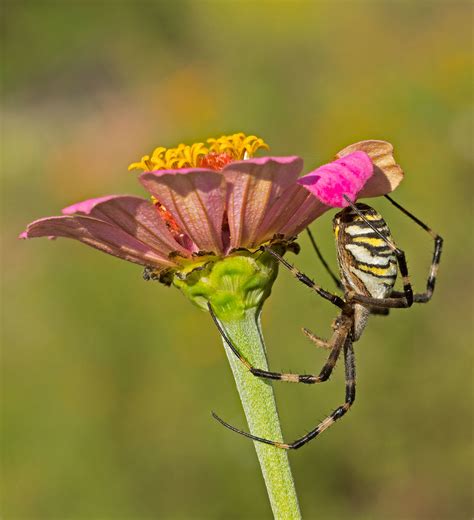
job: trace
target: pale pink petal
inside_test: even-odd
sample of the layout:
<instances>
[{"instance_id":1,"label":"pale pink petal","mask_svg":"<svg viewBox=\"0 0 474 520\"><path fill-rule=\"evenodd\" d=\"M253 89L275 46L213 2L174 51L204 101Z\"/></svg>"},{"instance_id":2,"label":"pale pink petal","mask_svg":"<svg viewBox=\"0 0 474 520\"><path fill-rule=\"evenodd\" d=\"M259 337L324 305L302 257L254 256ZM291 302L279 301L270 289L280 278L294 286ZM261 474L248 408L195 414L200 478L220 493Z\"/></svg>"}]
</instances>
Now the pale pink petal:
<instances>
[{"instance_id":1,"label":"pale pink petal","mask_svg":"<svg viewBox=\"0 0 474 520\"><path fill-rule=\"evenodd\" d=\"M404 176L403 170L396 162L393 155L393 147L389 142L378 140L367 140L350 145L339 152L336 156L338 158L344 157L354 152L359 151L365 152L371 159L374 165L374 173L360 192L358 198L381 196L391 192L397 188Z\"/></svg>"},{"instance_id":2,"label":"pale pink petal","mask_svg":"<svg viewBox=\"0 0 474 520\"><path fill-rule=\"evenodd\" d=\"M140 181L145 187L173 216L179 226L190 238L194 242L196 251L214 252L219 254L223 252L222 231L223 218L225 206L225 181L222 175L214 170L196 169L167 170L143 173L140 177Z\"/></svg>"},{"instance_id":3,"label":"pale pink petal","mask_svg":"<svg viewBox=\"0 0 474 520\"><path fill-rule=\"evenodd\" d=\"M90 217L79 215L68 216L49 217L37 220L28 225L27 230L20 235L21 238L52 237L63 237L75 239L97 249L122 259L146 266L151 266L159 269L176 266L167 256L160 254L150 246L140 241L115 225Z\"/></svg>"},{"instance_id":4,"label":"pale pink petal","mask_svg":"<svg viewBox=\"0 0 474 520\"><path fill-rule=\"evenodd\" d=\"M350 204L344 199L344 195L348 197L351 201L355 201L359 193L372 175L374 171L374 166L368 154L362 151L356 151L330 163L321 166L298 180L298 183L302 185L323 203L329 206L336 207L345 207Z\"/></svg>"},{"instance_id":5,"label":"pale pink petal","mask_svg":"<svg viewBox=\"0 0 474 520\"><path fill-rule=\"evenodd\" d=\"M162 255L168 255L173 252L178 252L183 256L190 256L190 252L179 244L173 237L154 205L149 201L139 197L127 195L113 195L84 201L63 209L62 213L68 215L78 213L86 215L114 224L139 240L151 246Z\"/></svg>"},{"instance_id":6,"label":"pale pink petal","mask_svg":"<svg viewBox=\"0 0 474 520\"><path fill-rule=\"evenodd\" d=\"M96 206L102 202L105 202L121 196L119 195L106 195L108 196L99 197L85 200L74 204L62 209L62 214L66 215L70 215L78 213L81 213L86 215L90 215L94 208Z\"/></svg>"},{"instance_id":7,"label":"pale pink petal","mask_svg":"<svg viewBox=\"0 0 474 520\"><path fill-rule=\"evenodd\" d=\"M264 223L267 213L273 204L284 192L287 188L294 184L303 165L302 159L295 156L289 157L267 157L231 163L222 170L228 184L227 203L228 220L230 231L230 248L247 247L257 247L261 242L262 228L270 229L272 223Z\"/></svg>"},{"instance_id":8,"label":"pale pink petal","mask_svg":"<svg viewBox=\"0 0 474 520\"><path fill-rule=\"evenodd\" d=\"M318 213L313 218L326 211L327 207L320 202L305 189L295 183L283 192L281 196L276 199L268 210L264 219L258 229L258 241L262 243L268 240L277 234L281 234L291 238L297 234L296 229L301 229L301 222L306 221L308 212L310 214Z\"/></svg>"},{"instance_id":9,"label":"pale pink petal","mask_svg":"<svg viewBox=\"0 0 474 520\"><path fill-rule=\"evenodd\" d=\"M331 208L321 202L302 186L296 184L287 196L289 200L288 205L288 219L283 223L279 231L287 237L293 237L297 235L309 225L314 220Z\"/></svg>"}]
</instances>

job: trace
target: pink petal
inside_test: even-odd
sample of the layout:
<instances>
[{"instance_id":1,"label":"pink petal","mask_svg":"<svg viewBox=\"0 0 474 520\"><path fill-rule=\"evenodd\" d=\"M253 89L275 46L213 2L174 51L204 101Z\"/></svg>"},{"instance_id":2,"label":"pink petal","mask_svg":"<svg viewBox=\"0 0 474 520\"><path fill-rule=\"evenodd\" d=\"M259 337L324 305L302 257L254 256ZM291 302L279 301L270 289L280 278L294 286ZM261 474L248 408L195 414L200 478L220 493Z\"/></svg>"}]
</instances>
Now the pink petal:
<instances>
[{"instance_id":1,"label":"pink petal","mask_svg":"<svg viewBox=\"0 0 474 520\"><path fill-rule=\"evenodd\" d=\"M320 167L298 180L298 183L302 185L323 203L329 206L336 207L345 207L349 204L343 197L345 194L351 201L355 201L359 193L372 175L374 171L374 167L368 154L362 151L356 151L341 158Z\"/></svg>"},{"instance_id":2,"label":"pink petal","mask_svg":"<svg viewBox=\"0 0 474 520\"><path fill-rule=\"evenodd\" d=\"M222 230L223 219L225 204L225 182L223 176L214 170L196 169L167 170L143 173L140 177L140 181L145 187L173 216L179 226L189 236L196 246L195 250L219 253L223 253Z\"/></svg>"},{"instance_id":3,"label":"pink petal","mask_svg":"<svg viewBox=\"0 0 474 520\"><path fill-rule=\"evenodd\" d=\"M79 213L90 215L94 208L96 206L102 202L105 202L121 196L117 195L109 195L106 196L90 199L76 203L65 208L61 211L65 215L69 215Z\"/></svg>"},{"instance_id":4,"label":"pink petal","mask_svg":"<svg viewBox=\"0 0 474 520\"><path fill-rule=\"evenodd\" d=\"M167 255L162 255L146 244L140 241L115 225L90 217L78 215L70 216L49 217L37 220L28 225L27 230L20 235L21 238L50 237L63 237L75 239L97 249L122 259L146 266L151 266L160 269L177 265L168 259Z\"/></svg>"},{"instance_id":5,"label":"pink petal","mask_svg":"<svg viewBox=\"0 0 474 520\"><path fill-rule=\"evenodd\" d=\"M263 221L258 230L261 243L271 238L276 234L282 234L289 238L295 236L313 220L318 216L325 212L329 208L321 203L318 199L313 196L304 188L296 183L286 189L282 195L277 199L274 202L267 212Z\"/></svg>"},{"instance_id":6,"label":"pink petal","mask_svg":"<svg viewBox=\"0 0 474 520\"><path fill-rule=\"evenodd\" d=\"M295 237L314 220L328 210L330 207L325 205L304 188L297 184L292 190L290 198L289 208L293 210L285 224L281 228L280 232L287 237Z\"/></svg>"},{"instance_id":7,"label":"pink petal","mask_svg":"<svg viewBox=\"0 0 474 520\"><path fill-rule=\"evenodd\" d=\"M228 184L227 203L228 219L230 231L230 248L247 247L257 247L262 241L262 234L268 234L276 215L270 215L265 222L267 213L274 203L295 181L303 165L302 159L295 156L289 157L267 157L236 162L228 165L222 171Z\"/></svg>"},{"instance_id":8,"label":"pink petal","mask_svg":"<svg viewBox=\"0 0 474 520\"><path fill-rule=\"evenodd\" d=\"M77 213L90 216L117 226L130 235L151 246L163 256L166 256L173 252L178 252L184 256L190 256L190 252L179 244L171 234L162 218L160 217L156 208L150 201L139 197L126 195L113 195L84 201L65 208L61 211L66 215Z\"/></svg>"},{"instance_id":9,"label":"pink petal","mask_svg":"<svg viewBox=\"0 0 474 520\"><path fill-rule=\"evenodd\" d=\"M336 156L339 158L344 157L356 151L361 151L366 153L371 159L374 166L374 174L367 182L359 194L358 198L380 196L391 192L398 187L404 176L403 170L396 162L393 155L393 147L389 142L378 140L367 140L350 145L339 152Z\"/></svg>"}]
</instances>

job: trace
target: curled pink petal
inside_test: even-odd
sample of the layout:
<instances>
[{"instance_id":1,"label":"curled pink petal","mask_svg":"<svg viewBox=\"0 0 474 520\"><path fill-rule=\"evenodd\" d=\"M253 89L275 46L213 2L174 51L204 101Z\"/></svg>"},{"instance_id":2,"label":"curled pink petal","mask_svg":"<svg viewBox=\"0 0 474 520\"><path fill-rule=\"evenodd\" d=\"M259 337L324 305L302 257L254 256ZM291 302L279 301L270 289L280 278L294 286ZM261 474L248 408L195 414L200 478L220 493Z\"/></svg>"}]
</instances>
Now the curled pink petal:
<instances>
[{"instance_id":1,"label":"curled pink petal","mask_svg":"<svg viewBox=\"0 0 474 520\"><path fill-rule=\"evenodd\" d=\"M172 215L182 230L188 235L195 245L195 251L205 251L219 254L223 252L222 229L225 204L225 182L222 174L215 171L198 168L194 169L170 170L143 173L140 177L140 181L145 187Z\"/></svg>"},{"instance_id":2,"label":"curled pink petal","mask_svg":"<svg viewBox=\"0 0 474 520\"><path fill-rule=\"evenodd\" d=\"M150 266L160 269L177 265L166 256L161 254L152 248L113 224L90 217L79 215L42 218L29 224L26 231L19 236L23 238L50 237L64 237L74 239L119 258L145 266Z\"/></svg>"},{"instance_id":3,"label":"curled pink petal","mask_svg":"<svg viewBox=\"0 0 474 520\"><path fill-rule=\"evenodd\" d=\"M335 157L340 158L345 157L357 151L361 151L367 153L374 165L374 173L367 182L358 195L359 198L381 196L389 193L396 189L403 179L404 173L402 169L397 163L393 154L393 145L388 142L380 140L365 140L348 146L339 152Z\"/></svg>"},{"instance_id":4,"label":"curled pink petal","mask_svg":"<svg viewBox=\"0 0 474 520\"><path fill-rule=\"evenodd\" d=\"M302 185L315 196L324 204L334 207L345 207L349 204L344 198L345 194L351 201L355 201L359 193L372 175L374 171L374 166L368 154L362 151L356 151L345 156L330 163L323 165L312 172L297 180Z\"/></svg>"},{"instance_id":5,"label":"curled pink petal","mask_svg":"<svg viewBox=\"0 0 474 520\"><path fill-rule=\"evenodd\" d=\"M227 211L230 234L230 248L247 247L255 247L262 243L263 239L268 237L269 230L274 228L273 224L278 215L274 212L268 215L270 209L274 203L288 188L294 184L303 166L303 160L295 155L288 157L267 157L236 162L230 164L224 168L222 172L228 184L227 199Z\"/></svg>"}]
</instances>

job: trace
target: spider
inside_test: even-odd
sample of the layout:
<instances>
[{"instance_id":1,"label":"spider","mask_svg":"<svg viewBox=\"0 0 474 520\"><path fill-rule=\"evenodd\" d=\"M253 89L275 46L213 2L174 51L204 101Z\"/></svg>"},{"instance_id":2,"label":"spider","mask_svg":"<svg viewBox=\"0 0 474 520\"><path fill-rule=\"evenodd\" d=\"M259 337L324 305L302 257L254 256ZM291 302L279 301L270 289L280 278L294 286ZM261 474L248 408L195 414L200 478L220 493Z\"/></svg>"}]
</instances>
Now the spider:
<instances>
[{"instance_id":1,"label":"spider","mask_svg":"<svg viewBox=\"0 0 474 520\"><path fill-rule=\"evenodd\" d=\"M352 202L346 196L347 207L335 215L333 223L341 281L338 280L322 257L311 234L310 238L319 257L336 283L344 292L343 298L323 289L268 246L261 248L271 254L301 282L340 309L340 313L334 321L332 338L325 340L304 329L304 333L318 346L330 350L328 358L318 375L308 374L278 373L253 367L247 359L241 355L217 319L210 305L211 316L228 346L253 375L258 377L296 383L314 384L328 381L342 350L345 364L345 401L313 429L305 435L290 443L279 442L256 436L232 426L213 413L213 417L226 427L248 438L283 449L298 449L319 435L347 413L355 401L355 360L353 343L360 339L370 314L388 314L390 308L408 308L414 303L425 303L430 300L434 291L438 267L442 250L443 239L429 227L387 195L387 199L396 207L434 238L434 250L425 293L413 294L404 252L396 247L386 223L376 210L365 204ZM403 279L403 292L394 291L398 268Z\"/></svg>"}]
</instances>

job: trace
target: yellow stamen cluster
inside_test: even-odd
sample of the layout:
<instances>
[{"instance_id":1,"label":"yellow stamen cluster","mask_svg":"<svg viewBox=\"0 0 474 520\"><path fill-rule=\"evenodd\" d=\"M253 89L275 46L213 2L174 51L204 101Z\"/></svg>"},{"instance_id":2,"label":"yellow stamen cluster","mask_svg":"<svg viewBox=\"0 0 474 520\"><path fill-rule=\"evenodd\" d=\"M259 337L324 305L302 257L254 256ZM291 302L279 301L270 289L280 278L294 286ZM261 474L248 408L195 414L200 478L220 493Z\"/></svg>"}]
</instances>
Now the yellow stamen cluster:
<instances>
[{"instance_id":1,"label":"yellow stamen cluster","mask_svg":"<svg viewBox=\"0 0 474 520\"><path fill-rule=\"evenodd\" d=\"M154 150L151 155L146 155L142 157L140 161L129 165L128 170L139 169L146 171L150 171L164 169L177 169L191 167L199 167L201 159L211 153L218 154L226 154L233 160L242 160L253 156L259 148L270 149L264 140L253 135L247 136L243 133L237 133L229 136L222 136L218 138L211 138L207 139L206 144L202 143L195 143L191 145L180 144L175 148L169 148L159 147Z\"/></svg>"}]
</instances>

